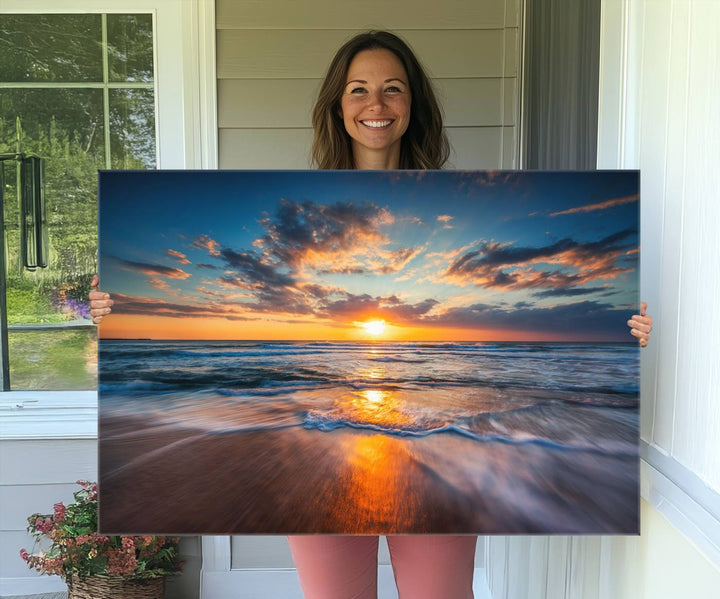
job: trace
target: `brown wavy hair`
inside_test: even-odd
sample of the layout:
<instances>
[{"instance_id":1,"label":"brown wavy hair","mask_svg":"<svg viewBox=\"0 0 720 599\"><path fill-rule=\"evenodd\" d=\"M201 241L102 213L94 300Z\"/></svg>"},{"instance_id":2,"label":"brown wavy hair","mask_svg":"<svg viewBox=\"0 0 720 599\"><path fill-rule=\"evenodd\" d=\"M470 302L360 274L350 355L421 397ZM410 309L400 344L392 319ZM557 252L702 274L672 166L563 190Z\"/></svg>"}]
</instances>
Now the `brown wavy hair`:
<instances>
[{"instance_id":1,"label":"brown wavy hair","mask_svg":"<svg viewBox=\"0 0 720 599\"><path fill-rule=\"evenodd\" d=\"M401 140L400 169L440 169L449 157L449 144L442 125L442 113L429 78L408 44L396 35L386 31L369 31L354 36L339 49L331 62L320 89L312 114L314 133L312 148L312 162L320 169L355 169L350 137L345 129L340 109L340 101L346 82L346 78L350 63L359 52L366 50L383 49L391 51L402 63L408 76L411 95L411 108L409 125Z\"/></svg>"}]
</instances>

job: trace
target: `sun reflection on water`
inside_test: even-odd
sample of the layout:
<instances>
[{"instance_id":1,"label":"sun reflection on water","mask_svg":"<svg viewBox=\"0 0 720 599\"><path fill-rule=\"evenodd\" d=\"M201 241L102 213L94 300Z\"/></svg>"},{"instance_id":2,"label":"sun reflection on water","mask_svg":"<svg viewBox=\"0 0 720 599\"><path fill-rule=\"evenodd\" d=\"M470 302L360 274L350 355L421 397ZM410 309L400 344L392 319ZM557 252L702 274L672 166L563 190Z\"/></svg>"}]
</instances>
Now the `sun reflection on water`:
<instances>
[{"instance_id":1,"label":"sun reflection on water","mask_svg":"<svg viewBox=\"0 0 720 599\"><path fill-rule=\"evenodd\" d=\"M345 482L347 495L342 505L338 505L337 516L345 522L345 530L364 532L382 531L392 532L408 529L417 525L418 498L413 488L413 476L408 471L408 465L413 463L412 453L403 440L387 437L381 433L369 436L353 436L344 440L348 464L348 477Z\"/></svg>"},{"instance_id":2,"label":"sun reflection on water","mask_svg":"<svg viewBox=\"0 0 720 599\"><path fill-rule=\"evenodd\" d=\"M406 403L394 390L374 389L366 389L348 393L339 398L336 405L342 414L343 419L354 424L373 425L388 429L396 429L411 424L413 419L406 411Z\"/></svg>"}]
</instances>

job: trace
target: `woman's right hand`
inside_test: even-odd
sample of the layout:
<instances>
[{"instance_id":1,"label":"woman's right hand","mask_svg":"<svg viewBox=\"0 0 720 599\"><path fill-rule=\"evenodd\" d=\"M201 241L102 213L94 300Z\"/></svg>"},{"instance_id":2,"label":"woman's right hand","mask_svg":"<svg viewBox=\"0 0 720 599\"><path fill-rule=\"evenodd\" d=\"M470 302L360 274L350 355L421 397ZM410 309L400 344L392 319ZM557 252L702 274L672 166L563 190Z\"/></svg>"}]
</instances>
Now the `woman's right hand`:
<instances>
[{"instance_id":1,"label":"woman's right hand","mask_svg":"<svg viewBox=\"0 0 720 599\"><path fill-rule=\"evenodd\" d=\"M101 322L106 315L110 314L113 301L108 293L100 292L97 288L99 281L98 275L94 275L91 284L92 289L89 294L90 306L90 313L93 323L97 324Z\"/></svg>"}]
</instances>

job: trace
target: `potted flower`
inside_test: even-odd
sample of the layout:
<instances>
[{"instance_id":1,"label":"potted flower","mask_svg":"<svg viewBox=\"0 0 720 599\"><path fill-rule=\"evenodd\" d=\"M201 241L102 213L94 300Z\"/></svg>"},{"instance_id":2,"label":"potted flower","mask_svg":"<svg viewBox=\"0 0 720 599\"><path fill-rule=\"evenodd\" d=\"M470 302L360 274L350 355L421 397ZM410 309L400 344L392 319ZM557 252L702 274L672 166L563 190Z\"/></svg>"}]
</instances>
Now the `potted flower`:
<instances>
[{"instance_id":1,"label":"potted flower","mask_svg":"<svg viewBox=\"0 0 720 599\"><path fill-rule=\"evenodd\" d=\"M97 533L97 484L86 481L77 481L81 488L74 493L75 502L66 506L62 503L55 504L53 514L34 514L29 517L27 530L36 539L32 554L22 548L20 554L30 567L43 574L60 575L68 586L68 599L101 599L107 597L126 599L163 599L165 577L180 571L182 565L178 558L178 539L156 536L105 536Z\"/></svg>"}]
</instances>

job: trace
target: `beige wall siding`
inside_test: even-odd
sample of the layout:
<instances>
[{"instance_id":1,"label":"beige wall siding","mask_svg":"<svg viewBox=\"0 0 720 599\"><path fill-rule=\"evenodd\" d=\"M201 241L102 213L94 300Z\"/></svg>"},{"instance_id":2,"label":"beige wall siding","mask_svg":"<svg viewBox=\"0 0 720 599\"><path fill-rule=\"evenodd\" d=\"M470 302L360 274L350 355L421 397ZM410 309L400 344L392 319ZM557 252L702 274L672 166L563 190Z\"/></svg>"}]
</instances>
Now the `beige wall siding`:
<instances>
[{"instance_id":1,"label":"beige wall siding","mask_svg":"<svg viewBox=\"0 0 720 599\"><path fill-rule=\"evenodd\" d=\"M311 140L310 113L322 78L335 50L356 32L372 28L394 29L410 43L434 79L444 110L446 127L453 148L448 168L516 168L520 43L520 0L452 0L446 3L401 1L388 3L377 0L363 2L320 0L307 4L288 0L278 3L260 3L247 0L217 0L217 49L219 168L282 169L310 168L309 153ZM368 20L368 15L382 14L382 22Z\"/></svg>"},{"instance_id":2,"label":"beige wall siding","mask_svg":"<svg viewBox=\"0 0 720 599\"><path fill-rule=\"evenodd\" d=\"M218 79L219 130L237 128L308 128L311 111L322 79ZM436 79L436 89L445 113L445 126L450 127L493 127L500 123L511 126L515 124L516 78L494 78L476 78ZM478 110L477 98L485 98L482 110Z\"/></svg>"},{"instance_id":3,"label":"beige wall siding","mask_svg":"<svg viewBox=\"0 0 720 599\"><path fill-rule=\"evenodd\" d=\"M375 22L374 26L389 29L448 29L469 28L473 29L500 28L506 25L518 27L519 13L517 2L501 0L446 0L442 2L417 2L413 4L407 1L368 0L362 1L315 0L311 3L294 0L282 2L258 2L254 0L220 0L217 4L217 25L219 29L341 29L356 28L361 24L367 23L367 27L373 26L373 22L368 20L368 15L382 15L381 21Z\"/></svg>"}]
</instances>

